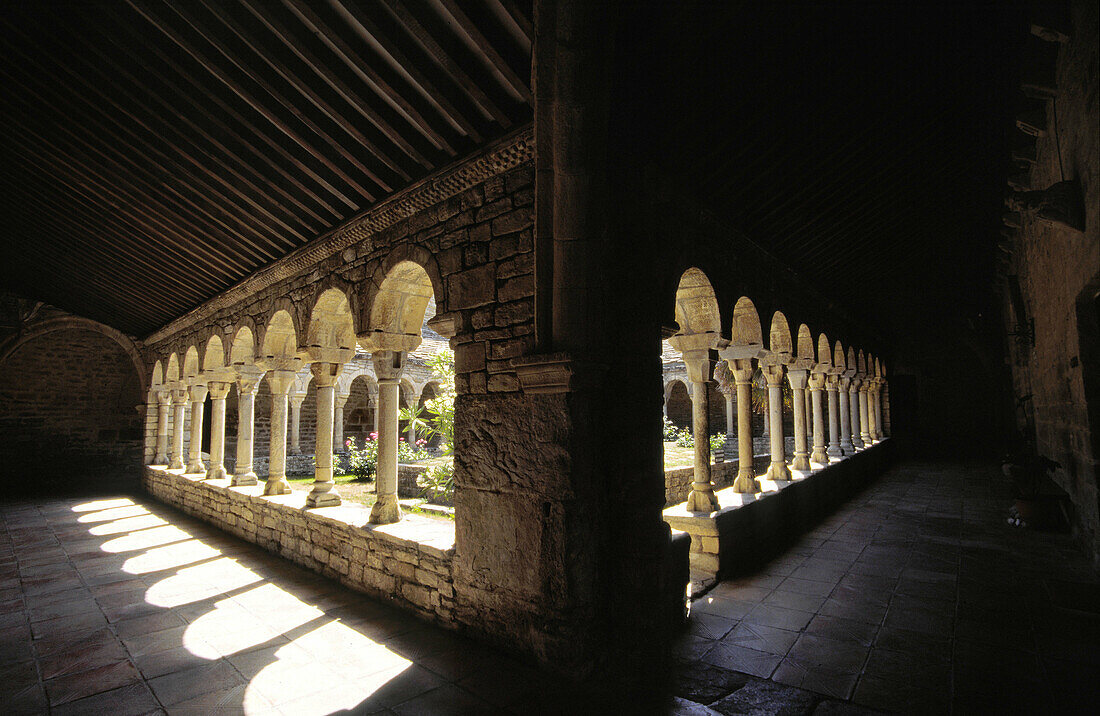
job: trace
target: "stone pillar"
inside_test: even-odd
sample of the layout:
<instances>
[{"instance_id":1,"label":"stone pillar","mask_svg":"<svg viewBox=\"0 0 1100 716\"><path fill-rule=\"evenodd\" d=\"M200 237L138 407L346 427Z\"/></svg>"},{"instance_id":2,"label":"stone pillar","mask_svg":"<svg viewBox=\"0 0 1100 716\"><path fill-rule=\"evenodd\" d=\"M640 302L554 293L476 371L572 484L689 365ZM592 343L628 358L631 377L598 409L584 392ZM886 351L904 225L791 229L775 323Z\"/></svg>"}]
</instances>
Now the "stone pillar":
<instances>
[{"instance_id":1,"label":"stone pillar","mask_svg":"<svg viewBox=\"0 0 1100 716\"><path fill-rule=\"evenodd\" d=\"M825 375L821 373L811 373L808 379L808 383L812 399L813 423L814 427L813 436L813 447L810 457L811 462L826 465L830 462L826 452L825 438L824 417L822 401L822 392L825 385Z\"/></svg>"},{"instance_id":2,"label":"stone pillar","mask_svg":"<svg viewBox=\"0 0 1100 716\"><path fill-rule=\"evenodd\" d=\"M840 446L839 439L838 400L838 379L836 375L827 375L826 380L826 386L828 410L828 422L829 438L827 454L830 458L839 458L843 456Z\"/></svg>"},{"instance_id":3,"label":"stone pillar","mask_svg":"<svg viewBox=\"0 0 1100 716\"><path fill-rule=\"evenodd\" d=\"M249 486L258 484L257 477L253 469L254 431L254 400L264 371L256 369L247 371L242 367L237 380L238 410L238 435L236 453L236 467L232 482L232 486Z\"/></svg>"},{"instance_id":4,"label":"stone pillar","mask_svg":"<svg viewBox=\"0 0 1100 716\"><path fill-rule=\"evenodd\" d=\"M787 377L792 389L793 397L792 401L794 438L794 457L790 469L808 472L811 468L809 462L809 453L806 430L805 393L808 381L808 371L804 369L788 370Z\"/></svg>"},{"instance_id":5,"label":"stone pillar","mask_svg":"<svg viewBox=\"0 0 1100 716\"><path fill-rule=\"evenodd\" d=\"M374 426L373 430L376 440L379 435L379 412L378 407L379 403L378 398L379 394L377 390L369 394L369 400L368 404L371 408L373 413L373 422Z\"/></svg>"},{"instance_id":6,"label":"stone pillar","mask_svg":"<svg viewBox=\"0 0 1100 716\"><path fill-rule=\"evenodd\" d=\"M884 382L882 378L877 378L874 393L875 420L874 418L875 435L878 440L884 439L885 435L883 428L883 421L882 417L883 411L882 407L884 387Z\"/></svg>"},{"instance_id":7,"label":"stone pillar","mask_svg":"<svg viewBox=\"0 0 1100 716\"><path fill-rule=\"evenodd\" d=\"M344 453L346 449L344 435L344 409L350 396L346 395L336 395L334 405L333 432L333 443L335 452Z\"/></svg>"},{"instance_id":8,"label":"stone pillar","mask_svg":"<svg viewBox=\"0 0 1100 716\"><path fill-rule=\"evenodd\" d=\"M764 414L762 423L762 437L769 438L771 433L770 426L770 391L766 391L763 399L764 409Z\"/></svg>"},{"instance_id":9,"label":"stone pillar","mask_svg":"<svg viewBox=\"0 0 1100 716\"><path fill-rule=\"evenodd\" d=\"M865 378L860 386L859 391L859 405L861 432L860 435L865 447L870 447L872 444L872 436L870 432L870 428L868 414L868 382Z\"/></svg>"},{"instance_id":10,"label":"stone pillar","mask_svg":"<svg viewBox=\"0 0 1100 716\"><path fill-rule=\"evenodd\" d=\"M806 426L808 441L814 433L813 414L813 405L811 392L807 389L805 392L805 404Z\"/></svg>"},{"instance_id":11,"label":"stone pillar","mask_svg":"<svg viewBox=\"0 0 1100 716\"><path fill-rule=\"evenodd\" d=\"M735 404L736 387L734 390L725 392L724 394L726 405L726 437L727 443L732 443L735 438L735 413L736 409Z\"/></svg>"},{"instance_id":12,"label":"stone pillar","mask_svg":"<svg viewBox=\"0 0 1100 716\"><path fill-rule=\"evenodd\" d=\"M183 435L185 420L186 407L188 403L188 390L184 389L176 389L171 392L172 405L174 410L172 432L171 451L169 457L169 469L184 469L183 454Z\"/></svg>"},{"instance_id":13,"label":"stone pillar","mask_svg":"<svg viewBox=\"0 0 1100 716\"><path fill-rule=\"evenodd\" d=\"M339 363L315 362L310 365L316 388L317 422L315 454L315 477L313 487L306 500L306 507L322 507L339 505L341 501L334 488L332 459L333 447L333 426L335 399L335 384L342 368Z\"/></svg>"},{"instance_id":14,"label":"stone pillar","mask_svg":"<svg viewBox=\"0 0 1100 716\"><path fill-rule=\"evenodd\" d=\"M864 444L860 436L860 428L861 424L860 415L860 409L859 390L862 380L857 377L852 377L849 389L849 405L851 416L851 438L853 445L856 450L860 450L864 448Z\"/></svg>"},{"instance_id":15,"label":"stone pillar","mask_svg":"<svg viewBox=\"0 0 1100 716\"><path fill-rule=\"evenodd\" d=\"M878 417L876 404L878 387L876 378L872 378L867 380L869 384L867 392L868 431L873 442L877 442L880 439L878 435L878 426L877 421Z\"/></svg>"},{"instance_id":16,"label":"stone pillar","mask_svg":"<svg viewBox=\"0 0 1100 716\"><path fill-rule=\"evenodd\" d=\"M222 479L228 476L224 464L224 449L226 400L231 384L227 382L213 381L208 384L211 403L210 462L206 473L206 479Z\"/></svg>"},{"instance_id":17,"label":"stone pillar","mask_svg":"<svg viewBox=\"0 0 1100 716\"><path fill-rule=\"evenodd\" d=\"M738 420L737 418L738 441L738 472L733 487L736 493L754 493L758 489L753 461L753 449L751 399L753 368L751 359L738 359L731 362L732 371L736 382Z\"/></svg>"},{"instance_id":18,"label":"stone pillar","mask_svg":"<svg viewBox=\"0 0 1100 716\"><path fill-rule=\"evenodd\" d=\"M263 495L281 495L290 493L291 489L286 479L287 416L288 412L288 394L296 379L295 371L276 369L268 373L268 382L272 396L272 403L270 427L269 472Z\"/></svg>"},{"instance_id":19,"label":"stone pillar","mask_svg":"<svg viewBox=\"0 0 1100 716\"><path fill-rule=\"evenodd\" d=\"M890 396L888 383L884 382L882 390L881 405L882 419L880 423L881 429L885 436L890 436L892 432L891 427Z\"/></svg>"},{"instance_id":20,"label":"stone pillar","mask_svg":"<svg viewBox=\"0 0 1100 716\"><path fill-rule=\"evenodd\" d=\"M288 452L292 455L302 455L300 445L300 410L306 396L303 394L288 396L290 407L289 442Z\"/></svg>"},{"instance_id":21,"label":"stone pillar","mask_svg":"<svg viewBox=\"0 0 1100 716\"><path fill-rule=\"evenodd\" d=\"M169 434L168 428L169 424L169 412L171 408L171 393L167 390L156 391L156 398L158 406L157 425L156 450L153 463L159 465L165 465L169 464L168 452Z\"/></svg>"},{"instance_id":22,"label":"stone pillar","mask_svg":"<svg viewBox=\"0 0 1100 716\"><path fill-rule=\"evenodd\" d=\"M843 376L838 381L839 393L838 391L840 427L840 448L843 455L851 455L856 451L852 441L851 426L851 413L849 403L849 396L851 377Z\"/></svg>"},{"instance_id":23,"label":"stone pillar","mask_svg":"<svg viewBox=\"0 0 1100 716\"><path fill-rule=\"evenodd\" d=\"M406 438L410 446L415 446L417 437L415 425L414 421L410 420L407 430ZM419 405L420 394L415 393L410 395L408 405L409 405L410 415L414 413Z\"/></svg>"},{"instance_id":24,"label":"stone pillar","mask_svg":"<svg viewBox=\"0 0 1100 716\"><path fill-rule=\"evenodd\" d=\"M762 370L768 384L768 396L770 428L770 447L771 461L767 474L767 478L774 481L788 481L792 480L792 475L786 463L782 414L782 382L784 374L784 366L780 364L764 366Z\"/></svg>"},{"instance_id":25,"label":"stone pillar","mask_svg":"<svg viewBox=\"0 0 1100 716\"><path fill-rule=\"evenodd\" d=\"M387 524L399 521L402 515L397 497L397 458L399 395L399 383L407 354L403 351L383 350L372 352L372 358L378 382L378 401L376 410L378 430L376 489L376 501L372 507L369 522L376 524Z\"/></svg>"},{"instance_id":26,"label":"stone pillar","mask_svg":"<svg viewBox=\"0 0 1100 716\"><path fill-rule=\"evenodd\" d=\"M205 384L195 384L190 387L191 412L190 439L188 453L188 461L185 473L206 474L206 465L202 462L201 453L202 426L204 410L204 402L208 392Z\"/></svg>"},{"instance_id":27,"label":"stone pillar","mask_svg":"<svg viewBox=\"0 0 1100 716\"><path fill-rule=\"evenodd\" d=\"M692 488L688 495L686 510L697 512L710 512L719 509L718 501L714 493L711 475L711 459L709 443L709 405L707 385L712 376L713 363L710 358L709 349L684 351L684 361L692 387L692 421L694 444L694 471Z\"/></svg>"}]
</instances>

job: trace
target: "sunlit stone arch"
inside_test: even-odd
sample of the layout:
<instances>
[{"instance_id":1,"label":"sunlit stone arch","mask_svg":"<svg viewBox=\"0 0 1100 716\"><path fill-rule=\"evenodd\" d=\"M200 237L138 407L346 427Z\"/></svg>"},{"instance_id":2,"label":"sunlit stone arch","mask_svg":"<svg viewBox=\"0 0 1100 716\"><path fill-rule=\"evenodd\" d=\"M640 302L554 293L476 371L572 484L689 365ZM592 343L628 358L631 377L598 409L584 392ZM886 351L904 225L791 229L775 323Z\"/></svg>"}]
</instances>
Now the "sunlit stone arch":
<instances>
[{"instance_id":1,"label":"sunlit stone arch","mask_svg":"<svg viewBox=\"0 0 1100 716\"><path fill-rule=\"evenodd\" d=\"M814 362L815 356L815 347L811 329L805 324L801 324L798 329L797 340L796 357L800 363L805 363L807 368Z\"/></svg>"},{"instance_id":2,"label":"sunlit stone arch","mask_svg":"<svg viewBox=\"0 0 1100 716\"><path fill-rule=\"evenodd\" d=\"M675 305L675 319L679 327L678 335L713 334L716 341L721 335L721 318L717 297L709 279L701 269L690 267L682 274L676 290Z\"/></svg>"},{"instance_id":3,"label":"sunlit stone arch","mask_svg":"<svg viewBox=\"0 0 1100 716\"><path fill-rule=\"evenodd\" d=\"M164 379L165 383L171 386L179 381L181 377L181 368L178 353L172 351L167 360Z\"/></svg>"},{"instance_id":4,"label":"sunlit stone arch","mask_svg":"<svg viewBox=\"0 0 1100 716\"><path fill-rule=\"evenodd\" d=\"M735 304L730 339L731 345L744 346L763 347L763 338L760 318L753 301L747 297L743 296Z\"/></svg>"},{"instance_id":5,"label":"sunlit stone arch","mask_svg":"<svg viewBox=\"0 0 1100 716\"><path fill-rule=\"evenodd\" d=\"M225 367L226 363L224 347L221 337L215 333L207 341L203 351L202 364L202 371L207 373L219 371Z\"/></svg>"},{"instance_id":6,"label":"sunlit stone arch","mask_svg":"<svg viewBox=\"0 0 1100 716\"><path fill-rule=\"evenodd\" d=\"M351 359L354 355L356 344L356 334L354 316L348 295L342 288L332 287L320 292L312 308L307 326L304 346L309 353L311 360L335 363L343 363Z\"/></svg>"},{"instance_id":7,"label":"sunlit stone arch","mask_svg":"<svg viewBox=\"0 0 1100 716\"><path fill-rule=\"evenodd\" d=\"M845 353L843 346L840 340L837 340L834 345L832 361L833 367L839 371L843 371L847 368L846 364Z\"/></svg>"},{"instance_id":8,"label":"sunlit stone arch","mask_svg":"<svg viewBox=\"0 0 1100 716\"><path fill-rule=\"evenodd\" d=\"M229 365L235 366L254 365L256 358L256 340L254 328L251 319L244 319L233 335L228 360Z\"/></svg>"},{"instance_id":9,"label":"sunlit stone arch","mask_svg":"<svg viewBox=\"0 0 1100 716\"><path fill-rule=\"evenodd\" d=\"M791 332L786 318L782 312L776 311L773 315L770 326L768 350L784 362L793 356L793 344Z\"/></svg>"},{"instance_id":10,"label":"sunlit stone arch","mask_svg":"<svg viewBox=\"0 0 1100 716\"><path fill-rule=\"evenodd\" d=\"M395 335L414 336L417 346L429 303L434 296L437 315L446 312L446 298L437 264L428 250L414 245L401 245L389 254L377 268L366 287L366 295L362 302L362 318L359 322L360 336L381 333Z\"/></svg>"},{"instance_id":11,"label":"sunlit stone arch","mask_svg":"<svg viewBox=\"0 0 1100 716\"><path fill-rule=\"evenodd\" d=\"M826 334L822 333L819 336L817 346L817 362L819 366L831 368L833 364L833 357L831 344Z\"/></svg>"},{"instance_id":12,"label":"sunlit stone arch","mask_svg":"<svg viewBox=\"0 0 1100 716\"><path fill-rule=\"evenodd\" d=\"M196 345L190 345L186 350L183 363L181 378L185 380L191 380L197 377L200 371L199 354Z\"/></svg>"}]
</instances>

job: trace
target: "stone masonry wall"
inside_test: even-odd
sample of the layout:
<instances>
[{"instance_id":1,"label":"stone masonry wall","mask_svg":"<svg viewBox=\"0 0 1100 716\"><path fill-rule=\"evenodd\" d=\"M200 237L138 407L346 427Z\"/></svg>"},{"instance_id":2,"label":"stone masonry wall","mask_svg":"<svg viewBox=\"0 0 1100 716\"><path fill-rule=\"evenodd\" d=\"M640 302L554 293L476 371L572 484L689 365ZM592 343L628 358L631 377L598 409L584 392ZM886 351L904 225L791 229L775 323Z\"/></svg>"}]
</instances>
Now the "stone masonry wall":
<instances>
[{"instance_id":1,"label":"stone masonry wall","mask_svg":"<svg viewBox=\"0 0 1100 716\"><path fill-rule=\"evenodd\" d=\"M0 460L6 475L25 481L27 474L36 474L39 479L56 479L65 481L98 479L106 475L135 474L142 460L144 392L130 358L118 343L96 331L75 327L52 331L21 344L4 362L0 377L0 429L5 437L0 443ZM4 484L5 490L16 485Z\"/></svg>"},{"instance_id":2,"label":"stone masonry wall","mask_svg":"<svg viewBox=\"0 0 1100 716\"><path fill-rule=\"evenodd\" d=\"M143 488L157 499L327 577L413 612L430 621L445 625L452 624L455 596L452 581L453 549L442 549L387 533L385 528L358 525L262 496L260 488L228 488L228 480L209 481L171 473L162 469L145 467Z\"/></svg>"},{"instance_id":3,"label":"stone masonry wall","mask_svg":"<svg viewBox=\"0 0 1100 716\"><path fill-rule=\"evenodd\" d=\"M1077 531L1083 543L1100 559L1100 520L1096 449L1098 424L1090 424L1089 411L1095 417L1099 409L1096 383L1089 390L1087 371L1098 369L1096 297L1100 290L1100 152L1098 97L1098 9L1094 2L1072 2L1072 40L1060 49L1057 73L1056 121L1048 102L1048 134L1037 143L1037 161L1031 172L1031 188L1042 189L1062 180L1076 179L1082 185L1086 230L1082 232L1028 218L1014 241L1011 273L1018 274L1024 303L1035 328L1035 347L1011 341L1010 349L1016 396L1032 395L1029 405L1039 453L1062 463L1054 478L1069 495L1075 507ZM1010 304L1006 309L1007 332L1016 331L1015 318Z\"/></svg>"}]
</instances>

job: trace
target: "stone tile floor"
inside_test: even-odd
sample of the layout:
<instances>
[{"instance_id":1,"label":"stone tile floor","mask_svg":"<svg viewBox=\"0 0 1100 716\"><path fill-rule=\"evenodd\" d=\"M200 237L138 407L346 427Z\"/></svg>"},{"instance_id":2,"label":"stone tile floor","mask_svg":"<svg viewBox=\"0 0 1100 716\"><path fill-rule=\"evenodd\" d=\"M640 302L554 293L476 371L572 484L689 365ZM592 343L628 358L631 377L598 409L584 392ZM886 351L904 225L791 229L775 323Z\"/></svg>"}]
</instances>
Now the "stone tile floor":
<instances>
[{"instance_id":1,"label":"stone tile floor","mask_svg":"<svg viewBox=\"0 0 1100 716\"><path fill-rule=\"evenodd\" d=\"M0 507L0 713L112 714L309 713L634 713L654 711L620 694L601 702L578 700L576 689L467 639L436 629L144 498L29 500ZM1007 500L995 469L909 463L886 474L757 575L720 584L695 603L689 628L676 647L675 697L658 705L658 711L682 714L797 714L864 713L865 707L919 713L1081 713L1097 704L1100 631L1097 579L1065 536L1018 530L1003 523Z\"/></svg>"},{"instance_id":2,"label":"stone tile floor","mask_svg":"<svg viewBox=\"0 0 1100 716\"><path fill-rule=\"evenodd\" d=\"M392 714L504 713L529 712L531 702L560 703L561 685L510 658L458 636L433 627L144 498L119 497L106 499L47 499L0 506L0 713L109 714L179 713L324 714L340 711Z\"/></svg>"},{"instance_id":3,"label":"stone tile floor","mask_svg":"<svg viewBox=\"0 0 1100 716\"><path fill-rule=\"evenodd\" d=\"M862 707L907 713L1094 713L1100 700L1100 590L1095 573L1065 535L1022 530L1005 524L1010 493L996 467L907 463L892 469L757 574L719 584L693 604L689 633L681 638L675 652L680 671L677 695L725 714L746 713L747 703L768 704L761 713L809 713L822 695L847 701L818 704L819 712L858 713Z\"/></svg>"}]
</instances>

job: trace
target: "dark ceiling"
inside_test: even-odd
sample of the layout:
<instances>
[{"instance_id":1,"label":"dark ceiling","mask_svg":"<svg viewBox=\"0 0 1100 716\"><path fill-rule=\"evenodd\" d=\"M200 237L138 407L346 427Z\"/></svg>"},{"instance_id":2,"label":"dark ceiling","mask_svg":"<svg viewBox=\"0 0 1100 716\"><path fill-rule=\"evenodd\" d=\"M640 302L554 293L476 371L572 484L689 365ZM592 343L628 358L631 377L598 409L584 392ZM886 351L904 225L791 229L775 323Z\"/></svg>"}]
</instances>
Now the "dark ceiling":
<instances>
[{"instance_id":1,"label":"dark ceiling","mask_svg":"<svg viewBox=\"0 0 1100 716\"><path fill-rule=\"evenodd\" d=\"M531 0L285 0L37 2L5 3L0 13L0 111L4 128L0 143L0 279L9 288L137 335L144 335L387 196L530 118Z\"/></svg>"},{"instance_id":2,"label":"dark ceiling","mask_svg":"<svg viewBox=\"0 0 1100 716\"><path fill-rule=\"evenodd\" d=\"M916 329L945 327L945 320L966 330L990 318L992 266L1012 148L1028 139L1014 128L1018 67L1028 31L1020 6L1007 2L955 3L682 3L637 19L619 55L636 59L625 66L634 72L623 86L645 88L619 119L633 126L632 146L649 147L648 155L736 228L789 266L861 322L871 322L883 335Z\"/></svg>"},{"instance_id":3,"label":"dark ceiling","mask_svg":"<svg viewBox=\"0 0 1100 716\"><path fill-rule=\"evenodd\" d=\"M531 0L202 0L191 1L130 0L110 3L6 3L0 14L3 135L0 139L0 278L7 287L138 335L147 333L395 191L530 119ZM786 5L766 2L625 2L616 16L615 133L681 181L690 194L794 269L850 313L888 330L936 326L942 320L980 322L994 304L989 281L1010 149L1021 137L1013 128L1018 57L1028 32L1019 8L1010 2Z\"/></svg>"}]
</instances>

